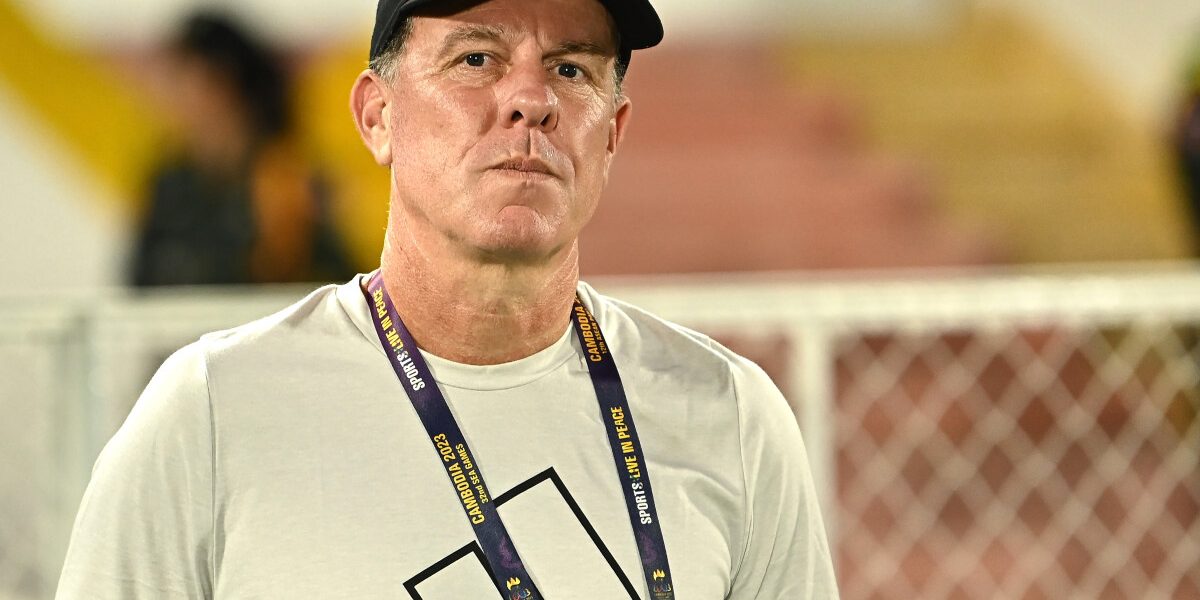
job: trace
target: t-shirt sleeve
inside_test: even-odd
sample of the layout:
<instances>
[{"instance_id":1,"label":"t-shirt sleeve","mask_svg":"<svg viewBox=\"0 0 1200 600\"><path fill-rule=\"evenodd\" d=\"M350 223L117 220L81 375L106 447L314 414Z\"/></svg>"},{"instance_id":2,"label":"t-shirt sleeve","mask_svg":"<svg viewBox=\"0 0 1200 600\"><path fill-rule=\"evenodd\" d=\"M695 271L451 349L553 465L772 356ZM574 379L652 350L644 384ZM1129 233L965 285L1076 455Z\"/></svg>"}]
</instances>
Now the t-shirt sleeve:
<instances>
[{"instance_id":1,"label":"t-shirt sleeve","mask_svg":"<svg viewBox=\"0 0 1200 600\"><path fill-rule=\"evenodd\" d=\"M56 598L122 599L203 598L211 597L211 563L213 536L213 435L204 357L198 345L192 345L172 355L154 376L120 429L104 448L94 466L91 479L78 511Z\"/></svg>"},{"instance_id":2,"label":"t-shirt sleeve","mask_svg":"<svg viewBox=\"0 0 1200 600\"><path fill-rule=\"evenodd\" d=\"M745 542L740 562L735 570L730 598L734 600L819 599L837 599L838 593L829 548L806 452L794 414L783 396L761 369L749 362L743 362L735 371L746 500Z\"/></svg>"}]
</instances>

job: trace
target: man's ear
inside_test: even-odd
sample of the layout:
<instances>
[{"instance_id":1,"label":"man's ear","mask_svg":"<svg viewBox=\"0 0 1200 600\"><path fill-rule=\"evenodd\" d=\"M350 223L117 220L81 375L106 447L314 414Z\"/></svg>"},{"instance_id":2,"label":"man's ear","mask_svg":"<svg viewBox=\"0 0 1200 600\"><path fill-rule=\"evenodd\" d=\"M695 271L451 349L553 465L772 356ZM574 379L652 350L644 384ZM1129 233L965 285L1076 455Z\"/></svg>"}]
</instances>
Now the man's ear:
<instances>
[{"instance_id":1,"label":"man's ear","mask_svg":"<svg viewBox=\"0 0 1200 600\"><path fill-rule=\"evenodd\" d=\"M615 154L618 147L623 138L632 114L632 101L627 97L623 95L618 99L618 105L613 118L610 123L610 129L608 145L608 150L610 157Z\"/></svg>"},{"instance_id":2,"label":"man's ear","mask_svg":"<svg viewBox=\"0 0 1200 600\"><path fill-rule=\"evenodd\" d=\"M389 166L392 160L388 120L389 96L386 84L371 68L360 73L353 85L350 96L350 106L356 126L365 145L371 152L374 159L380 166Z\"/></svg>"}]
</instances>

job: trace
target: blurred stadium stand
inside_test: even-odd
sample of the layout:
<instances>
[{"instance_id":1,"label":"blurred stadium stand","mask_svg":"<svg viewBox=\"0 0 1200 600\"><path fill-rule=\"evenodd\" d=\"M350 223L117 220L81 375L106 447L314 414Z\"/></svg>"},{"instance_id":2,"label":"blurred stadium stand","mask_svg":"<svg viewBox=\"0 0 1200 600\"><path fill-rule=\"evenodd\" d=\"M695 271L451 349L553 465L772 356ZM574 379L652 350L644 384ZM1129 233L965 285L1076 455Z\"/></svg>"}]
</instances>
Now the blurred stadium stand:
<instances>
[{"instance_id":1,"label":"blurred stadium stand","mask_svg":"<svg viewBox=\"0 0 1200 600\"><path fill-rule=\"evenodd\" d=\"M663 11L684 23L657 52L639 56L628 87L635 100L635 126L614 171L608 201L586 241L597 247L662 236L654 253L612 256L606 264L593 251L585 273L620 273L873 267L1180 258L1192 247L1163 143L1165 132L1147 107L1113 91L1128 88L1136 99L1155 92L1164 111L1169 88L1113 84L1143 80L1115 59L1108 79L1097 76L1096 61L1113 53L1078 47L1091 38L1066 33L1122 17L1117 9L1053 28L1054 13L1018 3L911 1L883 18L865 2L792 4L749 2L722 28L720 3L685 4L666 0ZM154 107L169 101L169 78L147 52L147 33L117 39L110 23L86 37L87 10L36 8L7 0L0 2L0 83L53 137L63 161L43 169L97 191L78 198L45 182L42 203L9 201L16 221L49 226L41 206L58 203L97 238L122 237L139 212L140 187L165 126ZM299 81L299 110L307 151L326 167L338 196L334 212L357 264L366 269L377 260L388 180L369 160L346 117L346 87L363 63L360 30L347 17L333 18L323 38L299 24L295 9L278 24L263 18L275 3L245 9L290 48ZM744 244L715 253L708 241L735 223ZM167 7L115 17L114 22L163 24ZM1135 39L1112 43L1126 49L1148 35L1156 19L1139 13ZM105 204L109 230L99 230L87 204ZM1177 41L1181 8L1160 11ZM1156 64L1182 60L1160 39ZM0 152L18 159L27 145L13 138ZM628 230L620 217L638 210L643 230ZM97 243L120 265L119 250ZM57 250L49 246L41 254L51 264ZM65 26L70 35L53 35L54 24Z\"/></svg>"}]
</instances>

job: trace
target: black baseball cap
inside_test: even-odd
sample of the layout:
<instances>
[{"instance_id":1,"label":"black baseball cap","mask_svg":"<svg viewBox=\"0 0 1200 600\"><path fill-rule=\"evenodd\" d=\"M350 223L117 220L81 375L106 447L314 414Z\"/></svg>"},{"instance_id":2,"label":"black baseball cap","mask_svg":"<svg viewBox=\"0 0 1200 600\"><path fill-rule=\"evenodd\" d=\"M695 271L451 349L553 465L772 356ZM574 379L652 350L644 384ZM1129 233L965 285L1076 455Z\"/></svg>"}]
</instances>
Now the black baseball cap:
<instances>
[{"instance_id":1,"label":"black baseball cap","mask_svg":"<svg viewBox=\"0 0 1200 600\"><path fill-rule=\"evenodd\" d=\"M652 47L660 43L663 37L663 27L659 17L649 0L599 0L606 8L613 18L621 37L621 46L619 53L624 62L628 62L632 51ZM372 36L369 59L373 60L383 52L393 35L398 24L417 9L443 0L380 0L377 7L377 15Z\"/></svg>"}]
</instances>

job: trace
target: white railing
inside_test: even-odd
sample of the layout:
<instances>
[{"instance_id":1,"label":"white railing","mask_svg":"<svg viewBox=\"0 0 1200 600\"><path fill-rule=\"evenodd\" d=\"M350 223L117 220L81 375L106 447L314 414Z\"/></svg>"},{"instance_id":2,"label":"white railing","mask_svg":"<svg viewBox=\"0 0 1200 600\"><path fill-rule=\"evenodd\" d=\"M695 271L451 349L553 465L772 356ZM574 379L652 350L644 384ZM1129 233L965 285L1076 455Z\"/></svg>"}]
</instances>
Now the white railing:
<instances>
[{"instance_id":1,"label":"white railing","mask_svg":"<svg viewBox=\"0 0 1200 600\"><path fill-rule=\"evenodd\" d=\"M1107 267L1103 271L933 274L875 277L773 275L594 281L597 289L722 339L763 363L792 400L805 435L829 524L845 598L1067 597L1190 598L1200 587L1200 421L1200 272L1186 266ZM260 317L301 297L303 289L250 291L193 290L158 295L0 302L0 401L0 452L9 459L0 470L0 596L51 596L70 523L92 461L163 356L201 333Z\"/></svg>"}]
</instances>

